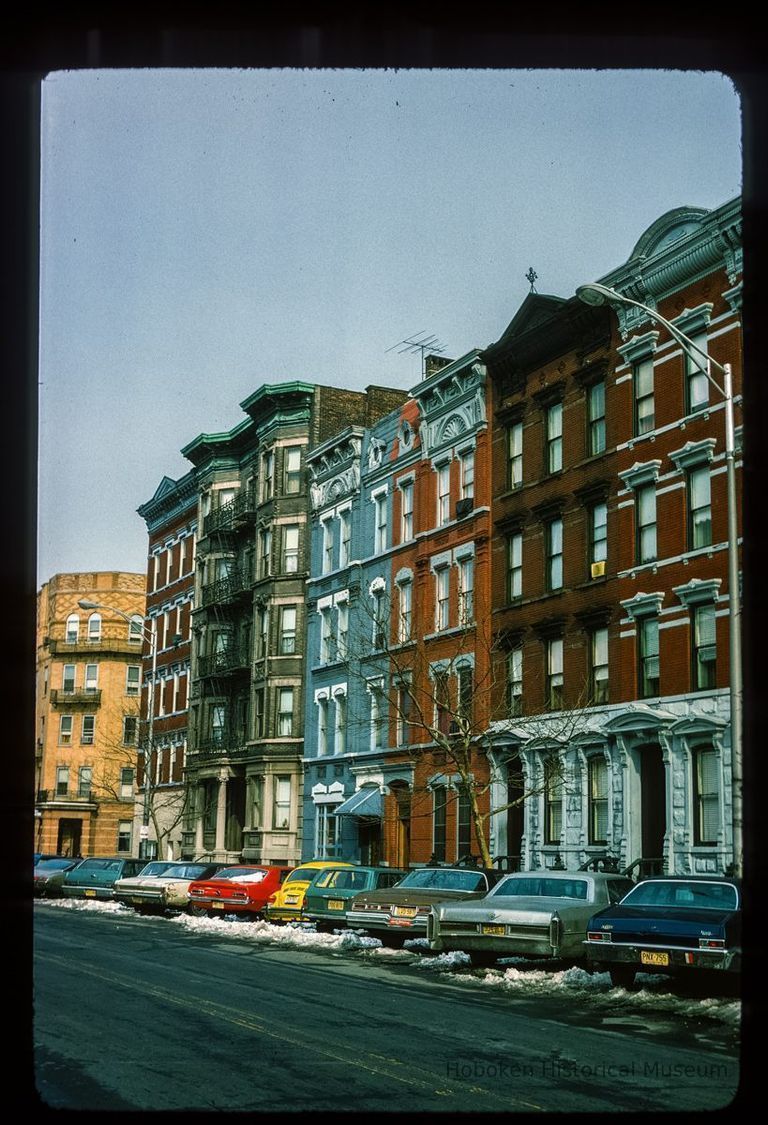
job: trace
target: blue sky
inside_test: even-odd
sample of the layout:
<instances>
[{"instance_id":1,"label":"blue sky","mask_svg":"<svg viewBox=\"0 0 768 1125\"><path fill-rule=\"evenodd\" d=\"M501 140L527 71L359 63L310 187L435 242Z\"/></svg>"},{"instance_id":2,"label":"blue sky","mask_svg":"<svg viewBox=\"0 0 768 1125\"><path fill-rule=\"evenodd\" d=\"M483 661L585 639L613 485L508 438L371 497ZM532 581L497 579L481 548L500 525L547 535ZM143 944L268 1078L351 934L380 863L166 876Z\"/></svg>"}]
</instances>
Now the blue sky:
<instances>
[{"instance_id":1,"label":"blue sky","mask_svg":"<svg viewBox=\"0 0 768 1125\"><path fill-rule=\"evenodd\" d=\"M420 331L435 336L450 357L498 339L530 288L524 274L533 265L538 292L565 296L624 261L645 228L667 210L686 204L715 208L741 191L740 99L729 78L716 72L632 70L138 70L55 71L43 81L41 151L39 583L62 571L145 569L146 528L135 509L152 496L163 475L178 477L191 467L178 451L200 432L229 429L244 418L238 404L264 382L299 379L363 389L369 382L408 388L420 378L420 358L392 346Z\"/></svg>"}]
</instances>

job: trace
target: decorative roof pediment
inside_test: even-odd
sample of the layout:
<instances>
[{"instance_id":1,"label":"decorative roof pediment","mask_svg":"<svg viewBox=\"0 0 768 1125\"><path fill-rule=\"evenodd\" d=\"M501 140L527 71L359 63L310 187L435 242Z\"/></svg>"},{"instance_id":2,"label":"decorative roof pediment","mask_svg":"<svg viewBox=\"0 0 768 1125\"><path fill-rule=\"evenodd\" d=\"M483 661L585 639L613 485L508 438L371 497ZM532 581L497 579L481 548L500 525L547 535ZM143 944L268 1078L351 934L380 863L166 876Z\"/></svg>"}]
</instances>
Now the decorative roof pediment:
<instances>
[{"instance_id":1,"label":"decorative roof pediment","mask_svg":"<svg viewBox=\"0 0 768 1125\"><path fill-rule=\"evenodd\" d=\"M642 703L633 703L628 705L626 709L606 722L603 729L608 734L626 733L636 731L658 730L669 726L674 722L676 717L671 713Z\"/></svg>"},{"instance_id":2,"label":"decorative roof pediment","mask_svg":"<svg viewBox=\"0 0 768 1125\"><path fill-rule=\"evenodd\" d=\"M699 735L711 736L715 733L724 730L728 724L726 720L714 714L706 714L699 712L692 712L672 724L668 730L671 734L683 737L689 737Z\"/></svg>"},{"instance_id":3,"label":"decorative roof pediment","mask_svg":"<svg viewBox=\"0 0 768 1125\"><path fill-rule=\"evenodd\" d=\"M649 257L667 249L680 240L700 231L709 213L705 209L688 206L684 206L667 212L652 223L640 237L630 256L630 261L640 257Z\"/></svg>"}]
</instances>

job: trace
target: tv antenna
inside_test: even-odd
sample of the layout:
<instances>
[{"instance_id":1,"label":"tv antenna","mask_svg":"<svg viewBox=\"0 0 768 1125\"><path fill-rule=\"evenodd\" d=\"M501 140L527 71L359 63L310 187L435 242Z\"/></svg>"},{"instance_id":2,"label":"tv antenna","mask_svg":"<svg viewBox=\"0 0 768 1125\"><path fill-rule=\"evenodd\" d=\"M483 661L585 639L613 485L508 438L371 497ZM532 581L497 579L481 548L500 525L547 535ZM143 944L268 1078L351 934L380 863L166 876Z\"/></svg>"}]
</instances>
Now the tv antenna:
<instances>
[{"instance_id":1,"label":"tv antenna","mask_svg":"<svg viewBox=\"0 0 768 1125\"><path fill-rule=\"evenodd\" d=\"M444 354L444 347L434 335L427 334L425 330L421 330L400 341L386 350L384 354L399 347L399 354L420 352L422 376L425 372L425 353L440 355Z\"/></svg>"}]
</instances>

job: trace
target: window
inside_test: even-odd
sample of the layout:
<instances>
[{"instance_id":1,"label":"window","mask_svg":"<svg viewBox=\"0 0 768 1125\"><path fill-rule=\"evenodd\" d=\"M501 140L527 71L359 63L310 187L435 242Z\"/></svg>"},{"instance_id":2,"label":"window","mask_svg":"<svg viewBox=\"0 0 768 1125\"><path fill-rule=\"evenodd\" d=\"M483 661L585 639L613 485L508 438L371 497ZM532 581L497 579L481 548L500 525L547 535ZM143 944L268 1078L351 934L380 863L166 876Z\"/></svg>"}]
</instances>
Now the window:
<instances>
[{"instance_id":1,"label":"window","mask_svg":"<svg viewBox=\"0 0 768 1125\"><path fill-rule=\"evenodd\" d=\"M133 796L134 784L134 768L126 767L121 769L120 774L120 782L119 795L121 799L129 799Z\"/></svg>"},{"instance_id":2,"label":"window","mask_svg":"<svg viewBox=\"0 0 768 1125\"><path fill-rule=\"evenodd\" d=\"M563 522L561 518L548 521L546 532L547 552L547 572L546 576L547 588L550 592L562 588L563 582Z\"/></svg>"},{"instance_id":3,"label":"window","mask_svg":"<svg viewBox=\"0 0 768 1125\"><path fill-rule=\"evenodd\" d=\"M288 495L297 494L301 491L301 447L287 447L284 452L284 493Z\"/></svg>"},{"instance_id":4,"label":"window","mask_svg":"<svg viewBox=\"0 0 768 1125\"><path fill-rule=\"evenodd\" d=\"M522 646L517 646L508 653L507 660L507 708L509 717L515 717L523 714L523 653Z\"/></svg>"},{"instance_id":5,"label":"window","mask_svg":"<svg viewBox=\"0 0 768 1125\"><path fill-rule=\"evenodd\" d=\"M141 667L137 665L129 665L126 670L126 694L132 696L138 695L140 691Z\"/></svg>"},{"instance_id":6,"label":"window","mask_svg":"<svg viewBox=\"0 0 768 1125\"><path fill-rule=\"evenodd\" d=\"M333 533L331 519L328 518L321 521L322 525L323 544L322 549L322 573L329 573L333 568Z\"/></svg>"},{"instance_id":7,"label":"window","mask_svg":"<svg viewBox=\"0 0 768 1125\"><path fill-rule=\"evenodd\" d=\"M512 602L522 597L522 544L523 538L521 532L515 532L507 537L507 551L508 571L507 590L508 600Z\"/></svg>"},{"instance_id":8,"label":"window","mask_svg":"<svg viewBox=\"0 0 768 1125\"><path fill-rule=\"evenodd\" d=\"M138 729L138 719L134 716L123 716L123 730L122 739L123 745L130 746L136 746Z\"/></svg>"},{"instance_id":9,"label":"window","mask_svg":"<svg viewBox=\"0 0 768 1125\"><path fill-rule=\"evenodd\" d=\"M435 862L444 862L446 857L446 825L447 791L445 785L433 787L433 819L432 852Z\"/></svg>"},{"instance_id":10,"label":"window","mask_svg":"<svg viewBox=\"0 0 768 1125\"><path fill-rule=\"evenodd\" d=\"M95 715L84 715L82 718L81 743L85 745L92 745L94 741L95 727Z\"/></svg>"},{"instance_id":11,"label":"window","mask_svg":"<svg viewBox=\"0 0 768 1125\"><path fill-rule=\"evenodd\" d=\"M694 816L694 845L716 845L718 840L719 811L718 759L715 749L707 747L695 750L693 760Z\"/></svg>"},{"instance_id":12,"label":"window","mask_svg":"<svg viewBox=\"0 0 768 1125\"><path fill-rule=\"evenodd\" d=\"M345 692L338 692L334 695L335 711L334 754L343 754L346 749L347 715L347 700Z\"/></svg>"},{"instance_id":13,"label":"window","mask_svg":"<svg viewBox=\"0 0 768 1125\"><path fill-rule=\"evenodd\" d=\"M378 589L372 592L373 604L373 645L374 649L383 649L386 645L386 634L385 611L384 590Z\"/></svg>"},{"instance_id":14,"label":"window","mask_svg":"<svg viewBox=\"0 0 768 1125\"><path fill-rule=\"evenodd\" d=\"M563 700L563 638L553 638L547 642L546 651L546 702L549 710L558 710L562 708Z\"/></svg>"},{"instance_id":15,"label":"window","mask_svg":"<svg viewBox=\"0 0 768 1125\"><path fill-rule=\"evenodd\" d=\"M62 672L62 691L70 693L75 691L75 664L64 664Z\"/></svg>"},{"instance_id":16,"label":"window","mask_svg":"<svg viewBox=\"0 0 768 1125\"><path fill-rule=\"evenodd\" d=\"M317 699L318 711L318 756L325 756L328 752L329 748L328 741L328 714L329 704L327 696L322 696Z\"/></svg>"},{"instance_id":17,"label":"window","mask_svg":"<svg viewBox=\"0 0 768 1125\"><path fill-rule=\"evenodd\" d=\"M601 754L588 759L588 837L590 845L605 845L607 841L608 817L608 773L606 760Z\"/></svg>"},{"instance_id":18,"label":"window","mask_svg":"<svg viewBox=\"0 0 768 1125\"><path fill-rule=\"evenodd\" d=\"M258 828L262 826L263 807L264 781L263 775L250 777L251 817L251 827Z\"/></svg>"},{"instance_id":19,"label":"window","mask_svg":"<svg viewBox=\"0 0 768 1125\"><path fill-rule=\"evenodd\" d=\"M351 557L351 512L348 508L339 513L340 536L339 565L341 567L348 565Z\"/></svg>"},{"instance_id":20,"label":"window","mask_svg":"<svg viewBox=\"0 0 768 1125\"><path fill-rule=\"evenodd\" d=\"M608 670L608 630L605 626L592 630L590 637L590 702L595 704L608 702L609 677Z\"/></svg>"},{"instance_id":21,"label":"window","mask_svg":"<svg viewBox=\"0 0 768 1125\"><path fill-rule=\"evenodd\" d=\"M387 546L387 497L384 493L373 496L375 516L375 551L377 554L386 550Z\"/></svg>"},{"instance_id":22,"label":"window","mask_svg":"<svg viewBox=\"0 0 768 1125\"><path fill-rule=\"evenodd\" d=\"M293 734L293 702L294 690L291 686L278 689L278 712L277 716L278 724L277 737L291 737Z\"/></svg>"},{"instance_id":23,"label":"window","mask_svg":"<svg viewBox=\"0 0 768 1125\"><path fill-rule=\"evenodd\" d=\"M443 669L438 669L433 672L435 715L435 726L442 735L448 735L451 722L451 714L449 680L447 671Z\"/></svg>"},{"instance_id":24,"label":"window","mask_svg":"<svg viewBox=\"0 0 768 1125\"><path fill-rule=\"evenodd\" d=\"M437 468L437 526L442 526L449 522L450 516L450 463L444 463Z\"/></svg>"},{"instance_id":25,"label":"window","mask_svg":"<svg viewBox=\"0 0 768 1125\"><path fill-rule=\"evenodd\" d=\"M90 615L88 622L88 642L98 642L101 638L101 630L102 622L101 615L97 613L94 613Z\"/></svg>"},{"instance_id":26,"label":"window","mask_svg":"<svg viewBox=\"0 0 768 1125\"><path fill-rule=\"evenodd\" d=\"M605 382L600 382L590 386L587 393L588 411L588 449L589 455L593 456L605 450L606 444L605 397Z\"/></svg>"},{"instance_id":27,"label":"window","mask_svg":"<svg viewBox=\"0 0 768 1125\"><path fill-rule=\"evenodd\" d=\"M435 572L436 594L436 630L440 631L448 628L449 622L449 586L450 576L448 566L441 568Z\"/></svg>"},{"instance_id":28,"label":"window","mask_svg":"<svg viewBox=\"0 0 768 1125\"><path fill-rule=\"evenodd\" d=\"M334 813L335 805L318 805L316 819L316 839L315 854L321 858L331 858L336 856L340 853L341 847L339 839L339 819Z\"/></svg>"},{"instance_id":29,"label":"window","mask_svg":"<svg viewBox=\"0 0 768 1125\"><path fill-rule=\"evenodd\" d=\"M85 670L85 691L88 693L92 693L96 692L98 685L98 664L87 664Z\"/></svg>"},{"instance_id":30,"label":"window","mask_svg":"<svg viewBox=\"0 0 768 1125\"><path fill-rule=\"evenodd\" d=\"M71 744L72 738L73 716L69 715L62 715L60 718L59 743L63 745Z\"/></svg>"},{"instance_id":31,"label":"window","mask_svg":"<svg viewBox=\"0 0 768 1125\"><path fill-rule=\"evenodd\" d=\"M261 461L262 470L261 489L261 500L265 501L272 497L274 493L274 452L270 450L263 453Z\"/></svg>"},{"instance_id":32,"label":"window","mask_svg":"<svg viewBox=\"0 0 768 1125\"><path fill-rule=\"evenodd\" d=\"M213 705L211 709L210 718L211 740L214 745L218 746L223 745L225 740L226 718L226 707L223 705Z\"/></svg>"},{"instance_id":33,"label":"window","mask_svg":"<svg viewBox=\"0 0 768 1125\"><path fill-rule=\"evenodd\" d=\"M521 486L523 478L523 423L519 420L508 427L508 464L507 468L508 480L508 486L511 490Z\"/></svg>"},{"instance_id":34,"label":"window","mask_svg":"<svg viewBox=\"0 0 768 1125\"><path fill-rule=\"evenodd\" d=\"M459 624L466 625L474 621L474 559L470 557L459 561L458 568L458 598Z\"/></svg>"},{"instance_id":35,"label":"window","mask_svg":"<svg viewBox=\"0 0 768 1125\"><path fill-rule=\"evenodd\" d=\"M69 778L69 768L65 766L57 767L56 776L56 797L66 797L68 792Z\"/></svg>"},{"instance_id":36,"label":"window","mask_svg":"<svg viewBox=\"0 0 768 1125\"><path fill-rule=\"evenodd\" d=\"M692 413L706 408L709 402L709 382L706 372L702 368L707 368L708 362L704 355L700 355L696 348L707 354L707 335L703 333L689 338L696 347L693 351L694 358L685 351L685 361L686 411Z\"/></svg>"},{"instance_id":37,"label":"window","mask_svg":"<svg viewBox=\"0 0 768 1125\"><path fill-rule=\"evenodd\" d=\"M473 708L473 693L474 689L473 676L473 668L469 665L460 665L457 669L457 717L467 722L471 721Z\"/></svg>"},{"instance_id":38,"label":"window","mask_svg":"<svg viewBox=\"0 0 768 1125\"><path fill-rule=\"evenodd\" d=\"M641 698L646 698L659 695L659 623L656 617L651 616L638 619L638 626L639 693Z\"/></svg>"},{"instance_id":39,"label":"window","mask_svg":"<svg viewBox=\"0 0 768 1125\"><path fill-rule=\"evenodd\" d=\"M259 740L265 736L265 692L263 688L259 688L254 693L254 737Z\"/></svg>"},{"instance_id":40,"label":"window","mask_svg":"<svg viewBox=\"0 0 768 1125\"><path fill-rule=\"evenodd\" d=\"M130 854L132 847L132 820L120 820L118 824L117 852L120 854Z\"/></svg>"},{"instance_id":41,"label":"window","mask_svg":"<svg viewBox=\"0 0 768 1125\"><path fill-rule=\"evenodd\" d=\"M382 684L378 682L369 682L368 687L370 698L370 749L374 750L381 747L383 743L384 725L384 697Z\"/></svg>"},{"instance_id":42,"label":"window","mask_svg":"<svg viewBox=\"0 0 768 1125\"><path fill-rule=\"evenodd\" d=\"M332 632L331 609L329 604L320 609L320 663L328 663L332 657Z\"/></svg>"},{"instance_id":43,"label":"window","mask_svg":"<svg viewBox=\"0 0 768 1125\"><path fill-rule=\"evenodd\" d=\"M544 770L545 781L544 804L544 838L545 844L551 845L560 843L562 831L562 800L563 788L561 772L557 760L546 760Z\"/></svg>"},{"instance_id":44,"label":"window","mask_svg":"<svg viewBox=\"0 0 768 1125\"><path fill-rule=\"evenodd\" d=\"M457 857L460 858L471 853L472 847L471 799L468 791L462 787L458 794L457 817Z\"/></svg>"},{"instance_id":45,"label":"window","mask_svg":"<svg viewBox=\"0 0 768 1125\"><path fill-rule=\"evenodd\" d=\"M413 501L414 487L412 482L408 481L400 484L401 498L401 541L404 542L413 538Z\"/></svg>"},{"instance_id":46,"label":"window","mask_svg":"<svg viewBox=\"0 0 768 1125\"><path fill-rule=\"evenodd\" d=\"M348 654L349 609L347 601L337 602L337 659L346 661Z\"/></svg>"},{"instance_id":47,"label":"window","mask_svg":"<svg viewBox=\"0 0 768 1125\"><path fill-rule=\"evenodd\" d=\"M296 606L284 606L281 608L280 621L280 653L284 655L290 655L296 653L296 636L297 610Z\"/></svg>"},{"instance_id":48,"label":"window","mask_svg":"<svg viewBox=\"0 0 768 1125\"><path fill-rule=\"evenodd\" d=\"M655 560L657 556L656 503L656 492L655 485L645 485L636 490L635 500L636 562L643 563Z\"/></svg>"},{"instance_id":49,"label":"window","mask_svg":"<svg viewBox=\"0 0 768 1125\"><path fill-rule=\"evenodd\" d=\"M398 640L401 643L406 643L411 639L412 619L412 581L404 581L398 585L399 599L399 617Z\"/></svg>"},{"instance_id":50,"label":"window","mask_svg":"<svg viewBox=\"0 0 768 1125\"><path fill-rule=\"evenodd\" d=\"M291 795L291 777L286 775L274 777L273 818L273 829L288 829L290 825Z\"/></svg>"},{"instance_id":51,"label":"window","mask_svg":"<svg viewBox=\"0 0 768 1125\"><path fill-rule=\"evenodd\" d=\"M408 680L400 680L396 688L396 742L398 746L406 745L410 740L410 721L412 706L411 686Z\"/></svg>"},{"instance_id":52,"label":"window","mask_svg":"<svg viewBox=\"0 0 768 1125\"><path fill-rule=\"evenodd\" d=\"M259 576L262 578L269 576L271 572L271 528L262 528L259 532Z\"/></svg>"},{"instance_id":53,"label":"window","mask_svg":"<svg viewBox=\"0 0 768 1125\"><path fill-rule=\"evenodd\" d=\"M283 573L297 573L299 561L299 529L298 525L290 525L283 528Z\"/></svg>"},{"instance_id":54,"label":"window","mask_svg":"<svg viewBox=\"0 0 768 1125\"><path fill-rule=\"evenodd\" d=\"M81 766L78 771L78 797L87 799L90 798L92 778L92 767L86 766Z\"/></svg>"},{"instance_id":55,"label":"window","mask_svg":"<svg viewBox=\"0 0 768 1125\"><path fill-rule=\"evenodd\" d=\"M716 628L715 605L709 604L695 607L693 614L693 644L692 661L694 690L707 690L715 687L716 679Z\"/></svg>"},{"instance_id":56,"label":"window","mask_svg":"<svg viewBox=\"0 0 768 1125\"><path fill-rule=\"evenodd\" d=\"M66 626L65 640L67 644L77 643L79 636L79 616L76 614L72 614L67 617Z\"/></svg>"},{"instance_id":57,"label":"window","mask_svg":"<svg viewBox=\"0 0 768 1125\"><path fill-rule=\"evenodd\" d=\"M474 472L475 466L474 455L474 451L467 451L460 456L460 499L469 499L474 497Z\"/></svg>"},{"instance_id":58,"label":"window","mask_svg":"<svg viewBox=\"0 0 768 1125\"><path fill-rule=\"evenodd\" d=\"M550 474L560 471L562 467L562 436L563 408L562 403L555 403L546 410L546 456L545 460L546 472Z\"/></svg>"},{"instance_id":59,"label":"window","mask_svg":"<svg viewBox=\"0 0 768 1125\"><path fill-rule=\"evenodd\" d=\"M267 655L268 635L269 610L267 606L261 606L257 608L256 617L256 659L260 659Z\"/></svg>"},{"instance_id":60,"label":"window","mask_svg":"<svg viewBox=\"0 0 768 1125\"><path fill-rule=\"evenodd\" d=\"M688 474L687 481L688 503L688 548L691 550L711 545L712 541L710 473L708 465L693 470Z\"/></svg>"},{"instance_id":61,"label":"window","mask_svg":"<svg viewBox=\"0 0 768 1125\"><path fill-rule=\"evenodd\" d=\"M607 560L607 504L601 501L591 506L590 513L590 564Z\"/></svg>"},{"instance_id":62,"label":"window","mask_svg":"<svg viewBox=\"0 0 768 1125\"><path fill-rule=\"evenodd\" d=\"M634 435L639 436L652 431L655 425L654 402L654 380L653 361L650 357L643 360L634 367L633 374L634 408Z\"/></svg>"}]
</instances>

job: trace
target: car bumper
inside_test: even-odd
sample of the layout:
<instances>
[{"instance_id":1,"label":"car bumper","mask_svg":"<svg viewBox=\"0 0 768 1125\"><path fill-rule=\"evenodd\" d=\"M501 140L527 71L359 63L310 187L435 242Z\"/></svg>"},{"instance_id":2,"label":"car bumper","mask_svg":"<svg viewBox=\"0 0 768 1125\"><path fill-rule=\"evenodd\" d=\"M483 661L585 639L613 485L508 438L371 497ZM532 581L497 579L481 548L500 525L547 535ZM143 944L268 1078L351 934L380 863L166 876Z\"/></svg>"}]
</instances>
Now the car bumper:
<instances>
[{"instance_id":1,"label":"car bumper","mask_svg":"<svg viewBox=\"0 0 768 1125\"><path fill-rule=\"evenodd\" d=\"M697 969L739 973L741 968L741 954L739 950L703 950L696 947L687 948L663 946L619 944L595 942L584 942L588 960L598 968L620 964L632 966L636 971L662 974L684 972Z\"/></svg>"},{"instance_id":2,"label":"car bumper","mask_svg":"<svg viewBox=\"0 0 768 1125\"><path fill-rule=\"evenodd\" d=\"M427 915L422 915L412 919L398 918L385 914L378 915L365 912L348 911L346 915L346 923L348 927L364 929L373 933L399 933L407 937L422 937L426 935L427 929Z\"/></svg>"},{"instance_id":3,"label":"car bumper","mask_svg":"<svg viewBox=\"0 0 768 1125\"><path fill-rule=\"evenodd\" d=\"M62 892L64 897L80 897L104 900L114 900L113 888L109 887L76 887L62 887Z\"/></svg>"},{"instance_id":4,"label":"car bumper","mask_svg":"<svg viewBox=\"0 0 768 1125\"><path fill-rule=\"evenodd\" d=\"M190 898L189 906L208 911L213 914L241 913L258 914L264 914L265 906L257 903L232 902L219 899L212 899Z\"/></svg>"},{"instance_id":5,"label":"car bumper","mask_svg":"<svg viewBox=\"0 0 768 1125\"><path fill-rule=\"evenodd\" d=\"M440 933L429 939L430 949L436 952L485 952L500 957L511 957L515 956L537 958L555 958L563 956L563 950L552 946L547 936L532 933L531 937L518 935L513 938L478 934L467 934L457 935ZM578 953L583 956L579 948Z\"/></svg>"},{"instance_id":6,"label":"car bumper","mask_svg":"<svg viewBox=\"0 0 768 1125\"><path fill-rule=\"evenodd\" d=\"M267 922L278 922L303 921L307 919L302 907L278 907L276 908L267 908L265 915Z\"/></svg>"}]
</instances>

